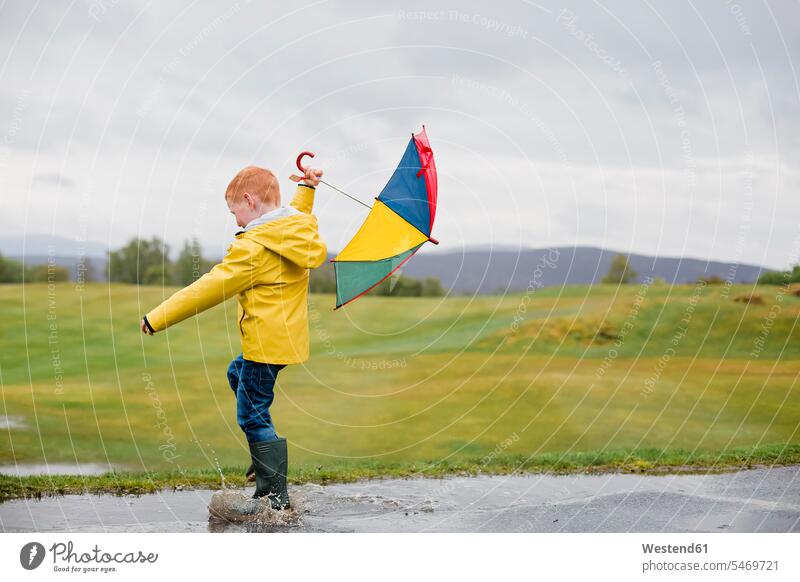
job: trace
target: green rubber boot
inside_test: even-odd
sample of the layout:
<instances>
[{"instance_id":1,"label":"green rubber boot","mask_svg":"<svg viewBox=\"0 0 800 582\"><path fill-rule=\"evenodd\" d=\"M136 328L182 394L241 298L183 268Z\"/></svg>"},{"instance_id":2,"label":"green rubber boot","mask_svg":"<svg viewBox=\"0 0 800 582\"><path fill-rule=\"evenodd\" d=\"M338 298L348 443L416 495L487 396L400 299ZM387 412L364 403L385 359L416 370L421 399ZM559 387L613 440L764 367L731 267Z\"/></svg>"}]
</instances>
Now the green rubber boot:
<instances>
[{"instance_id":1,"label":"green rubber boot","mask_svg":"<svg viewBox=\"0 0 800 582\"><path fill-rule=\"evenodd\" d=\"M287 485L288 452L286 438L278 438L277 440L256 442L249 445L255 471L256 481L256 490L252 498L268 496L272 509L278 510L289 508L289 499Z\"/></svg>"}]
</instances>

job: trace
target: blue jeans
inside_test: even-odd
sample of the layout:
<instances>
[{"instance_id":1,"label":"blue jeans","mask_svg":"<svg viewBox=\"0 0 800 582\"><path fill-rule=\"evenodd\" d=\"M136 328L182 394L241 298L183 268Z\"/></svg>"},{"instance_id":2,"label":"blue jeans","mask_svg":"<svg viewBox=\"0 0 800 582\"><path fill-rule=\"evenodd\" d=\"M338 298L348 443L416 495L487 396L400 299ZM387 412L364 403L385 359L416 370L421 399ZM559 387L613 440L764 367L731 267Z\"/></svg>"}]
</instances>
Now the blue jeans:
<instances>
[{"instance_id":1,"label":"blue jeans","mask_svg":"<svg viewBox=\"0 0 800 582\"><path fill-rule=\"evenodd\" d=\"M278 439L268 410L274 399L274 387L278 373L285 365L268 364L245 360L241 354L229 364L227 375L230 386L236 396L237 402L237 420L240 427L244 432L249 443L274 440Z\"/></svg>"}]
</instances>

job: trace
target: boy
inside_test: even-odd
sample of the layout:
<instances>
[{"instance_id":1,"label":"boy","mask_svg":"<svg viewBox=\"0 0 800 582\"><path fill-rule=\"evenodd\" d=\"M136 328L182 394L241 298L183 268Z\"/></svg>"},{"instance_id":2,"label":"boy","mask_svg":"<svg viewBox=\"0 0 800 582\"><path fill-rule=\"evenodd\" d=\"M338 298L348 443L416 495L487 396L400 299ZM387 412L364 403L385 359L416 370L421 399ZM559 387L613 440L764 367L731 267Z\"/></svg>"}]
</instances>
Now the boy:
<instances>
[{"instance_id":1,"label":"boy","mask_svg":"<svg viewBox=\"0 0 800 582\"><path fill-rule=\"evenodd\" d=\"M248 441L252 460L248 475L255 472L256 490L253 498L268 496L272 509L284 509L290 506L286 482L288 460L286 439L277 436L269 413L276 376L285 365L304 362L309 356L309 340L307 298L310 269L320 266L326 258L327 247L319 237L316 218L312 213L315 188L323 174L322 170L308 169L289 207L282 207L278 181L270 170L251 166L240 171L229 184L225 196L228 207L241 228L222 262L190 285L179 291L144 316L141 323L141 332L151 335L238 294L238 322L243 352L231 362L227 372L230 385L237 398L237 420Z\"/></svg>"}]
</instances>

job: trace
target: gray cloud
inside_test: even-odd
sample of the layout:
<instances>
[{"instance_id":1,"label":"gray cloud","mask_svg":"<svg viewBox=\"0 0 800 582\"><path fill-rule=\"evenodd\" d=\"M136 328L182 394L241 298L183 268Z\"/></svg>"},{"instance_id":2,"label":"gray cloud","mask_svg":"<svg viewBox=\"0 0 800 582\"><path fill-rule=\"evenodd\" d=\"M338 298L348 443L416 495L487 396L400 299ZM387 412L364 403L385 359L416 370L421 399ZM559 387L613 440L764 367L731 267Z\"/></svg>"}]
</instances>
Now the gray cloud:
<instances>
[{"instance_id":1,"label":"gray cloud","mask_svg":"<svg viewBox=\"0 0 800 582\"><path fill-rule=\"evenodd\" d=\"M39 174L35 177L35 181L40 184L60 186L60 187L70 189L75 186L75 182L62 174L55 172Z\"/></svg>"},{"instance_id":2,"label":"gray cloud","mask_svg":"<svg viewBox=\"0 0 800 582\"><path fill-rule=\"evenodd\" d=\"M240 167L255 162L288 177L297 151L314 149L330 180L367 199L376 195L396 164L410 132L426 122L438 156L442 205L436 230L443 249L476 244L598 244L635 251L760 262L779 267L799 258L791 256L798 212L800 101L796 63L800 48L800 9L796 3L539 2L373 3L362 1L310 2L303 6L244 2L222 5L207 2L158 4L89 0L62 10L11 1L0 10L0 110L1 227L7 232L47 232L52 224L78 224L83 237L116 245L131 236L163 235L174 246L195 233L217 255L234 229L220 198L229 179ZM345 242L362 216L346 199L320 190L317 209L324 234L334 249Z\"/></svg>"}]
</instances>

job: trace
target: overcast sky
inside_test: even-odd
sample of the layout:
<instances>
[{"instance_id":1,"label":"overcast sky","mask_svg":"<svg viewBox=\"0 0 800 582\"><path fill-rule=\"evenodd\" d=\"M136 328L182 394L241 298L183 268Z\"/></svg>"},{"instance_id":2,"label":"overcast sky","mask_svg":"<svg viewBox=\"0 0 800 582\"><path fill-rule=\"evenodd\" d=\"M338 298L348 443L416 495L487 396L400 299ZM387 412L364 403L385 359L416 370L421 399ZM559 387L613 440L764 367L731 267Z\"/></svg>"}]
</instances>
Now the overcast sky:
<instances>
[{"instance_id":1,"label":"overcast sky","mask_svg":"<svg viewBox=\"0 0 800 582\"><path fill-rule=\"evenodd\" d=\"M286 204L295 188L288 178L298 151L312 149L328 180L367 201L378 194L398 162L411 132L427 126L439 169L439 208L433 233L442 243L426 252L455 251L467 246L522 247L589 245L639 253L739 261L783 268L800 259L800 4L796 2L488 2L173 2L169 3L100 0L65 3L6 1L0 8L0 223L3 235L53 234L118 246L134 236L160 236L174 247L196 235L211 255L220 257L236 228L224 202L224 187L242 166L253 164L271 168L280 178ZM321 186L315 209L330 250L340 249L366 215L364 208Z\"/></svg>"}]
</instances>

